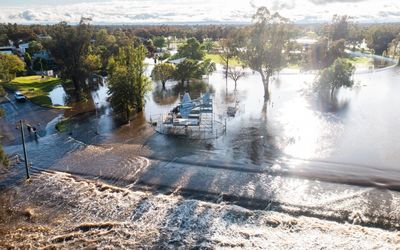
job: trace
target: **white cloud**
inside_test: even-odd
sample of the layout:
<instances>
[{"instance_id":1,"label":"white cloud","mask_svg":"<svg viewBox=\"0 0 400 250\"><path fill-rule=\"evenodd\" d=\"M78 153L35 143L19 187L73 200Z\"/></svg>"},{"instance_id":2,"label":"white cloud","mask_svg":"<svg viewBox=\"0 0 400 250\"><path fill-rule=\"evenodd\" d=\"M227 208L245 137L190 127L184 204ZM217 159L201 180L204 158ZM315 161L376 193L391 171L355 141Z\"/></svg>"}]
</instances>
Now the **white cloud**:
<instances>
[{"instance_id":1,"label":"white cloud","mask_svg":"<svg viewBox=\"0 0 400 250\"><path fill-rule=\"evenodd\" d=\"M373 22L380 21L395 21L400 18L398 14L400 7L398 0L380 0L378 5L376 0L246 0L188 0L184 1L180 0L91 0L46 1L42 3L33 4L32 0L28 0L26 5L13 5L1 6L0 22L35 23L53 23L62 21L73 22L78 22L82 16L92 17L94 23L124 23L128 24L143 23L183 23L188 22L192 23L211 22L250 22L255 9L260 6L266 6L272 10L277 11L294 21L303 22L328 21L335 14L345 14L355 17L356 20Z\"/></svg>"}]
</instances>

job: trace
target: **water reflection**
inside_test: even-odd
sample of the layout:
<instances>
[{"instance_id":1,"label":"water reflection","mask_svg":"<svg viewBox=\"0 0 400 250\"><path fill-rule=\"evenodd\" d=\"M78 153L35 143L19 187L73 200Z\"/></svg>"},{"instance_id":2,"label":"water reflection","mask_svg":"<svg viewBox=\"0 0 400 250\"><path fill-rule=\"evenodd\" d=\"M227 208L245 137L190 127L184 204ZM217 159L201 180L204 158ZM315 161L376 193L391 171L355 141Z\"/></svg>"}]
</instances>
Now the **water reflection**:
<instances>
[{"instance_id":1,"label":"water reflection","mask_svg":"<svg viewBox=\"0 0 400 250\"><path fill-rule=\"evenodd\" d=\"M53 106L65 106L66 104L66 100L67 98L66 93L62 85L60 85L56 87L51 91L50 91L48 95L50 98L52 102Z\"/></svg>"},{"instance_id":2,"label":"water reflection","mask_svg":"<svg viewBox=\"0 0 400 250\"><path fill-rule=\"evenodd\" d=\"M165 89L158 83L153 82L153 91L146 96L146 104L144 112L140 114L128 125L123 126L113 118L113 113L107 101L107 83L103 82L95 86L89 94L88 100L84 103L66 102L72 105L72 110L66 111L65 115L77 117L71 128L73 136L85 142L107 143L111 140L122 142L130 141L134 138L138 138L154 153L153 157L160 157L171 160L177 157L188 157L204 162L222 164L226 167L241 165L242 168L255 169L269 169L276 164L280 164L282 171L299 171L306 172L311 176L330 176L334 170L333 179L347 178L350 172L360 172L360 166L365 169L372 167L385 171L389 169L396 170L398 164L400 147L394 138L400 137L398 126L400 122L400 113L394 107L400 107L400 100L396 95L400 90L396 80L399 76L398 70L393 69L367 74L355 74L355 80L359 85L352 89L338 91L334 99L327 101L308 90L315 79L315 74L281 74L275 77L271 84L271 101L264 106L262 83L258 74L250 74L239 83L237 92L230 91L227 95L223 70L219 70L210 76L208 83L198 81L182 86L173 81L168 82ZM207 91L213 92L215 117L227 125L227 133L216 140L195 142L151 133L145 122L153 115L164 114L180 103L180 96L187 91L194 98ZM237 102L241 111L233 118L226 117L227 107ZM233 81L228 81L228 89L233 90L234 85ZM70 95L65 101L74 100ZM80 112L85 114L77 116Z\"/></svg>"}]
</instances>

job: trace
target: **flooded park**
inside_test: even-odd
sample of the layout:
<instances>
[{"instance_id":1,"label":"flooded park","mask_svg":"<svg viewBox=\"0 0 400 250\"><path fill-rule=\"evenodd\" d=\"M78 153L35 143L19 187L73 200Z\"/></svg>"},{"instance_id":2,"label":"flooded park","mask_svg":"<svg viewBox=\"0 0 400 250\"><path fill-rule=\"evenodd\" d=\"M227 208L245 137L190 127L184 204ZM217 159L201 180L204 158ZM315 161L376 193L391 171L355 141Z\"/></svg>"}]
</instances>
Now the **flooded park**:
<instances>
[{"instance_id":1,"label":"flooded park","mask_svg":"<svg viewBox=\"0 0 400 250\"><path fill-rule=\"evenodd\" d=\"M38 247L49 244L49 237L35 239L35 234L42 230L52 236L50 243L59 246L66 242L72 242L78 246L83 246L100 239L90 228L110 231L110 246L135 247L158 240L168 247L176 246L173 239L177 237L190 245L206 246L210 245L252 247L242 240L249 236L256 240L256 246L284 245L281 238L284 232L288 246L300 246L309 240L316 241L320 236L325 240L319 246L334 244L351 248L378 246L386 249L395 248L399 239L394 230L399 229L400 212L399 155L400 147L396 139L400 137L397 125L400 121L399 68L389 65L381 69L360 69L354 74L355 86L351 89L340 89L334 102L326 102L312 89L316 74L286 69L274 76L271 85L271 100L264 106L263 87L259 74L247 69L245 78L238 81L237 92L231 79L226 83L221 66L203 82L193 82L183 87L173 81L167 82L165 89L153 81L153 91L147 95L145 110L124 126L115 119L107 100L108 90L106 77L102 79L89 98L90 112L84 112L64 111L64 116L72 116L66 132L58 133L54 127L63 114L58 112L39 134L38 140L27 137L28 156L34 178L16 190L8 189L25 178L24 164L17 165L9 176L0 183L0 188L9 192L8 202L24 209L26 192L31 193L28 217L46 224L46 228L13 235L16 239L26 237L25 244ZM186 91L195 99L208 91L212 95L215 119L226 125L224 132L212 139L194 139L157 133L151 125L152 117L167 113L180 103ZM69 104L66 93L61 86L50 93L51 100L61 105ZM22 148L17 138L5 145L5 152L22 155ZM146 234L154 233L135 245L123 239L120 235ZM261 230L276 230L274 238L267 242L265 236L257 233ZM236 105L237 111L234 117L227 116L228 107ZM94 223L82 225L73 229L83 217ZM131 225L121 220L140 222L141 227ZM153 64L149 61L146 73L150 74ZM354 234L362 234L357 242L352 240ZM16 202L12 199L17 193L21 197ZM171 241L163 241L161 237L167 237ZM211 234L217 238L204 237Z\"/></svg>"}]
</instances>

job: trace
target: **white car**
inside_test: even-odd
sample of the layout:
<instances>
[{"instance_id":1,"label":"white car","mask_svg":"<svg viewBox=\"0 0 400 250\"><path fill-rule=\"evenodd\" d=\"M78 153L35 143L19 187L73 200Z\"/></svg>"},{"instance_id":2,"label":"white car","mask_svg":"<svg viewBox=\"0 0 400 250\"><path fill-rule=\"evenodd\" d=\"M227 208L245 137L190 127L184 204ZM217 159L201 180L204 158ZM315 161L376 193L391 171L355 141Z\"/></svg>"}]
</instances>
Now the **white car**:
<instances>
[{"instance_id":1,"label":"white car","mask_svg":"<svg viewBox=\"0 0 400 250\"><path fill-rule=\"evenodd\" d=\"M14 96L16 100L16 101L23 102L27 100L25 95L23 95L20 91L16 91L14 95Z\"/></svg>"}]
</instances>

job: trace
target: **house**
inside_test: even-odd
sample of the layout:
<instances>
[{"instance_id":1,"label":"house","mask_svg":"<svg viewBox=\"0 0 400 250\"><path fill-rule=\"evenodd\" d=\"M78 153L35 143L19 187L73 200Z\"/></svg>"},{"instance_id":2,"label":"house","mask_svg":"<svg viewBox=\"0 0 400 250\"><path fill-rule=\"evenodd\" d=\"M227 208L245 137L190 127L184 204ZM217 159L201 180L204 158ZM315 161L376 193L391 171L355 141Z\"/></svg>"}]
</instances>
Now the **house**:
<instances>
[{"instance_id":1,"label":"house","mask_svg":"<svg viewBox=\"0 0 400 250\"><path fill-rule=\"evenodd\" d=\"M29 43L21 43L23 44L19 44L19 50L22 55L26 53L26 51L29 47Z\"/></svg>"},{"instance_id":2,"label":"house","mask_svg":"<svg viewBox=\"0 0 400 250\"><path fill-rule=\"evenodd\" d=\"M41 51L34 53L32 57L32 61L33 61L38 58L45 60L50 60L51 58L51 57L50 53L46 50L41 50Z\"/></svg>"},{"instance_id":3,"label":"house","mask_svg":"<svg viewBox=\"0 0 400 250\"><path fill-rule=\"evenodd\" d=\"M169 60L168 62L173 64L176 65L177 65L184 61L186 58L184 57L185 58L181 58L173 60Z\"/></svg>"},{"instance_id":4,"label":"house","mask_svg":"<svg viewBox=\"0 0 400 250\"><path fill-rule=\"evenodd\" d=\"M0 47L0 54L11 54L9 55L13 54L16 49L14 46L2 46L4 47Z\"/></svg>"}]
</instances>

